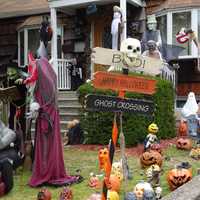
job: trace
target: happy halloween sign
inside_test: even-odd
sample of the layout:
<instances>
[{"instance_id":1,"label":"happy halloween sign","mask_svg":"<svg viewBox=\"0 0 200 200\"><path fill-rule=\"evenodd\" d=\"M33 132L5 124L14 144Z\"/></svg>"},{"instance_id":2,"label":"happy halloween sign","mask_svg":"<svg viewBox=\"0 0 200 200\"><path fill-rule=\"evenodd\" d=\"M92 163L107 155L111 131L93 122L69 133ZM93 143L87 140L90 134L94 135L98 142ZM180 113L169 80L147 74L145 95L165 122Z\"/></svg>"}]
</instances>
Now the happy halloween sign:
<instances>
[{"instance_id":1,"label":"happy halloween sign","mask_svg":"<svg viewBox=\"0 0 200 200\"><path fill-rule=\"evenodd\" d=\"M144 77L134 76L130 76L118 74L111 73L105 72L98 72L94 74L94 77L93 84L95 88L104 89L109 89L117 91L123 90L121 91L127 91L140 93L147 94L151 94L155 93L156 84L156 80L148 79L142 78Z\"/></svg>"},{"instance_id":2,"label":"happy halloween sign","mask_svg":"<svg viewBox=\"0 0 200 200\"><path fill-rule=\"evenodd\" d=\"M149 115L153 114L154 109L154 105L152 101L143 100L129 99L124 99L116 97L111 96L99 95L88 95L86 98L86 109L92 111L114 112L124 112L141 114L145 115Z\"/></svg>"}]
</instances>

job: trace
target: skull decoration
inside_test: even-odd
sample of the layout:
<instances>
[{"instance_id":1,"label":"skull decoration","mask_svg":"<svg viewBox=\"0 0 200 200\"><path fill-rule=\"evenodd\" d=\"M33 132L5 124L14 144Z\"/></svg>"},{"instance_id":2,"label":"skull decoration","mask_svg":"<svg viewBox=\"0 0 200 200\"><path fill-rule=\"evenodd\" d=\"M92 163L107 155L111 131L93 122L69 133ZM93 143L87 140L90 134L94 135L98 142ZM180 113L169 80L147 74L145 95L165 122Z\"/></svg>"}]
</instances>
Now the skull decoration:
<instances>
[{"instance_id":1,"label":"skull decoration","mask_svg":"<svg viewBox=\"0 0 200 200\"><path fill-rule=\"evenodd\" d=\"M141 54L141 44L139 40L132 38L128 38L124 40L123 40L121 44L120 51L124 53L124 62L126 66L127 64L127 67L137 67L141 66L141 60L138 58Z\"/></svg>"},{"instance_id":2,"label":"skull decoration","mask_svg":"<svg viewBox=\"0 0 200 200\"><path fill-rule=\"evenodd\" d=\"M179 138L176 143L176 147L179 149L186 150L190 150L192 147L192 143L191 139L187 138Z\"/></svg>"},{"instance_id":3,"label":"skull decoration","mask_svg":"<svg viewBox=\"0 0 200 200\"><path fill-rule=\"evenodd\" d=\"M150 150L145 152L141 155L140 160L142 168L143 167L147 167L153 165L151 164L156 164L160 166L161 168L162 164L162 158L161 154L155 151Z\"/></svg>"},{"instance_id":4,"label":"skull decoration","mask_svg":"<svg viewBox=\"0 0 200 200\"><path fill-rule=\"evenodd\" d=\"M107 148L103 148L105 149L100 149L98 153L99 163L100 170L101 169L103 170L106 171L108 163L109 163L109 152Z\"/></svg>"},{"instance_id":5,"label":"skull decoration","mask_svg":"<svg viewBox=\"0 0 200 200\"><path fill-rule=\"evenodd\" d=\"M162 195L162 188L160 187L156 187L155 190L155 195L157 200L160 199L161 199Z\"/></svg>"},{"instance_id":6,"label":"skull decoration","mask_svg":"<svg viewBox=\"0 0 200 200\"><path fill-rule=\"evenodd\" d=\"M111 173L117 177L118 177L121 182L123 180L123 176L122 163L120 162L114 162L112 165L112 169Z\"/></svg>"},{"instance_id":7,"label":"skull decoration","mask_svg":"<svg viewBox=\"0 0 200 200\"><path fill-rule=\"evenodd\" d=\"M63 190L60 195L60 200L72 200L73 199L72 190L68 187L64 187Z\"/></svg>"},{"instance_id":8,"label":"skull decoration","mask_svg":"<svg viewBox=\"0 0 200 200\"><path fill-rule=\"evenodd\" d=\"M160 167L156 164L154 164L150 166L146 171L147 180L153 187L155 186L159 186L160 184L160 175L161 171Z\"/></svg>"},{"instance_id":9,"label":"skull decoration","mask_svg":"<svg viewBox=\"0 0 200 200\"><path fill-rule=\"evenodd\" d=\"M37 196L37 200L51 200L51 193L48 189L44 188L40 191L39 192Z\"/></svg>"},{"instance_id":10,"label":"skull decoration","mask_svg":"<svg viewBox=\"0 0 200 200\"><path fill-rule=\"evenodd\" d=\"M176 168L178 169L173 169L168 172L167 177L167 181L171 190L175 190L176 189L180 186L184 184L192 179L192 174L190 170L182 168Z\"/></svg>"},{"instance_id":11,"label":"skull decoration","mask_svg":"<svg viewBox=\"0 0 200 200\"><path fill-rule=\"evenodd\" d=\"M145 182L141 182L137 184L136 185L134 188L134 193L136 197L137 200L154 200L155 198L154 192L152 187L150 183Z\"/></svg>"}]
</instances>

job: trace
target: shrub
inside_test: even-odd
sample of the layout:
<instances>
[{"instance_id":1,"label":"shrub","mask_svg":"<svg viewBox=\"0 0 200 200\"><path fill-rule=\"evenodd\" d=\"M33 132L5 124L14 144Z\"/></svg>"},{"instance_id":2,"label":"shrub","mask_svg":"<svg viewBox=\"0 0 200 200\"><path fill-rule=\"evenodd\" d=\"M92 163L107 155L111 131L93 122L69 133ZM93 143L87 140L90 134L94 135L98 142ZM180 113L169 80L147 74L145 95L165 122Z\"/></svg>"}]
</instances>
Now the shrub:
<instances>
[{"instance_id":1,"label":"shrub","mask_svg":"<svg viewBox=\"0 0 200 200\"><path fill-rule=\"evenodd\" d=\"M152 100L154 102L155 110L154 114L150 117L127 113L123 113L123 130L127 146L132 146L138 143L142 143L147 134L147 128L150 123L154 122L159 126L158 138L162 139L174 137L176 133L175 130L174 104L174 90L172 84L168 81L156 78L157 82L157 86L155 94L151 96L142 94L138 94L130 92L125 93L127 98L132 98ZM102 94L106 95L117 96L116 92L109 90L102 90L96 89L89 83L82 85L78 90L80 103L83 105L81 112L81 124L83 129L85 133L86 143L91 144L108 144L111 137L112 129L112 124L114 113L100 112L89 112L84 109L84 100L86 95L91 94Z\"/></svg>"}]
</instances>

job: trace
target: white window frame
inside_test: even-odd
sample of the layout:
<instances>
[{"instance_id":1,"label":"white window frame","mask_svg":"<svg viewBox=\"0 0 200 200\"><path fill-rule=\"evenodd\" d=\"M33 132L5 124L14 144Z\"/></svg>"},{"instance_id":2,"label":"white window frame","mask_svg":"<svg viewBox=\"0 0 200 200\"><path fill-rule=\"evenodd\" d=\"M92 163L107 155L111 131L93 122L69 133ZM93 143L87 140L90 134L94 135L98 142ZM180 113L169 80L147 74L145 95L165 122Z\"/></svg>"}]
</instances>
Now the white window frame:
<instances>
[{"instance_id":1,"label":"white window frame","mask_svg":"<svg viewBox=\"0 0 200 200\"><path fill-rule=\"evenodd\" d=\"M167 17L167 42L168 44L172 44L173 38L173 34L172 36L173 30L173 19L172 17L174 13L189 12L191 13L191 28L194 32L198 33L198 11L200 8L195 8L193 9L175 9L167 11L161 13L161 12L156 14L157 17L160 17L166 15ZM198 55L198 51L194 43L192 41L191 51L191 55L179 56L179 58L190 58L197 57Z\"/></svg>"},{"instance_id":2,"label":"white window frame","mask_svg":"<svg viewBox=\"0 0 200 200\"><path fill-rule=\"evenodd\" d=\"M19 30L18 31L18 66L22 66L21 63L21 58L20 43L21 42L20 39L20 33L23 32L24 34L24 63L23 67L24 66L28 64L28 31L30 30L39 29L40 27L40 25L37 26L25 27ZM63 26L59 26L60 29L61 27L61 45L63 44L64 40L64 28ZM64 54L62 53L61 52L61 56L62 60L64 58Z\"/></svg>"}]
</instances>

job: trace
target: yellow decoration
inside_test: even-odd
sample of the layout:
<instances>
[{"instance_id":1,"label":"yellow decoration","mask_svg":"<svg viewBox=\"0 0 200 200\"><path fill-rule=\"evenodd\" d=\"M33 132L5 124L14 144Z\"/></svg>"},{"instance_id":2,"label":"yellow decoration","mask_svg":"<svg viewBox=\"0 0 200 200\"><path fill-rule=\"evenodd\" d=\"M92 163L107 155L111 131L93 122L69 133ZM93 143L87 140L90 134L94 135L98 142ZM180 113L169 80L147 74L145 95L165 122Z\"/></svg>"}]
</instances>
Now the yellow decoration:
<instances>
[{"instance_id":1,"label":"yellow decoration","mask_svg":"<svg viewBox=\"0 0 200 200\"><path fill-rule=\"evenodd\" d=\"M148 132L154 134L156 134L158 132L158 128L157 124L153 123L151 123L148 128Z\"/></svg>"},{"instance_id":2,"label":"yellow decoration","mask_svg":"<svg viewBox=\"0 0 200 200\"><path fill-rule=\"evenodd\" d=\"M107 200L119 200L119 196L117 192L115 191L110 191L109 189L108 194Z\"/></svg>"}]
</instances>

